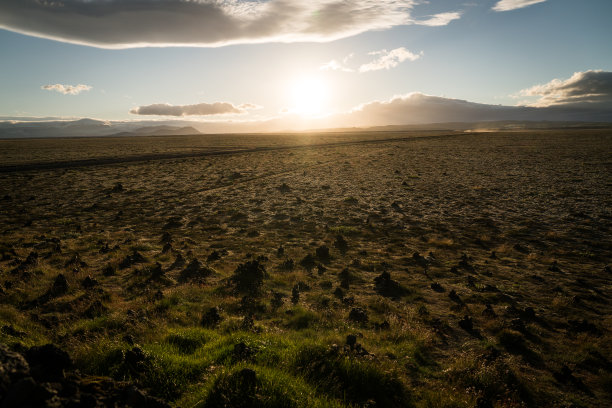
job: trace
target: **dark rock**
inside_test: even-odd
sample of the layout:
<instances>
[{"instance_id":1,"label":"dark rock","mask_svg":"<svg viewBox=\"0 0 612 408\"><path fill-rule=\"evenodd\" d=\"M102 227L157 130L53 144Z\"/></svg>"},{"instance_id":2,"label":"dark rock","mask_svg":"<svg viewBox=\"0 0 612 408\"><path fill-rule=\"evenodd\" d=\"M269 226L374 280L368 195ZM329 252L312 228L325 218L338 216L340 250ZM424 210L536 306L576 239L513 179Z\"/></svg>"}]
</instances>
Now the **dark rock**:
<instances>
[{"instance_id":1,"label":"dark rock","mask_svg":"<svg viewBox=\"0 0 612 408\"><path fill-rule=\"evenodd\" d=\"M345 305L350 306L354 305L355 301L355 300L354 296L347 296L342 299L342 303Z\"/></svg>"},{"instance_id":2,"label":"dark rock","mask_svg":"<svg viewBox=\"0 0 612 408\"><path fill-rule=\"evenodd\" d=\"M458 322L459 326L466 331L471 332L473 331L473 322L471 318L471 317L466 315L463 319Z\"/></svg>"},{"instance_id":3,"label":"dark rock","mask_svg":"<svg viewBox=\"0 0 612 408\"><path fill-rule=\"evenodd\" d=\"M364 309L357 307L351 309L348 316L349 320L359 323L367 323L368 321L368 315L367 313Z\"/></svg>"},{"instance_id":4,"label":"dark rock","mask_svg":"<svg viewBox=\"0 0 612 408\"><path fill-rule=\"evenodd\" d=\"M299 286L298 285L294 285L293 289L292 287L292 292L291 301L294 305L298 303L299 302L300 294Z\"/></svg>"},{"instance_id":5,"label":"dark rock","mask_svg":"<svg viewBox=\"0 0 612 408\"><path fill-rule=\"evenodd\" d=\"M114 276L116 273L115 269L112 265L108 265L103 269L102 274L107 277L112 276Z\"/></svg>"},{"instance_id":6,"label":"dark rock","mask_svg":"<svg viewBox=\"0 0 612 408\"><path fill-rule=\"evenodd\" d=\"M58 381L64 378L64 370L70 368L73 364L71 359L67 353L52 344L40 346L36 346L32 347L25 352L25 357L29 365L32 376L38 381Z\"/></svg>"},{"instance_id":7,"label":"dark rock","mask_svg":"<svg viewBox=\"0 0 612 408\"><path fill-rule=\"evenodd\" d=\"M527 307L522 311L520 313L520 317L527 320L533 320L536 318L536 314L534 309L531 307Z\"/></svg>"},{"instance_id":8,"label":"dark rock","mask_svg":"<svg viewBox=\"0 0 612 408\"><path fill-rule=\"evenodd\" d=\"M150 278L152 280L158 280L164 277L164 272L162 268L162 265L158 262L157 261L154 265L149 268Z\"/></svg>"},{"instance_id":9,"label":"dark rock","mask_svg":"<svg viewBox=\"0 0 612 408\"><path fill-rule=\"evenodd\" d=\"M57 297L65 294L68 290L68 283L66 277L62 274L58 274L55 279L53 284L48 293L51 297Z\"/></svg>"},{"instance_id":10,"label":"dark rock","mask_svg":"<svg viewBox=\"0 0 612 408\"><path fill-rule=\"evenodd\" d=\"M267 276L267 273L263 264L257 260L254 260L238 265L231 278L231 281L234 285L237 292L255 295L259 293L264 280Z\"/></svg>"},{"instance_id":11,"label":"dark rock","mask_svg":"<svg viewBox=\"0 0 612 408\"><path fill-rule=\"evenodd\" d=\"M171 234L167 231L165 231L162 235L160 242L162 244L171 244L173 241Z\"/></svg>"},{"instance_id":12,"label":"dark rock","mask_svg":"<svg viewBox=\"0 0 612 408\"><path fill-rule=\"evenodd\" d=\"M317 272L320 276L321 275L325 272L326 272L327 268L323 265L322 264L318 264L317 267Z\"/></svg>"},{"instance_id":13,"label":"dark rock","mask_svg":"<svg viewBox=\"0 0 612 408\"><path fill-rule=\"evenodd\" d=\"M327 263L331 260L330 252L328 247L324 245L322 245L316 249L315 254L319 261L323 263Z\"/></svg>"},{"instance_id":14,"label":"dark rock","mask_svg":"<svg viewBox=\"0 0 612 408\"><path fill-rule=\"evenodd\" d=\"M141 263L145 263L147 261L145 257L138 252L137 250L133 250L132 254L128 255L120 262L119 267L121 269L125 269L130 267L133 265Z\"/></svg>"},{"instance_id":15,"label":"dark rock","mask_svg":"<svg viewBox=\"0 0 612 408\"><path fill-rule=\"evenodd\" d=\"M342 235L337 235L335 240L334 243L334 247L338 249L344 256L348 250L348 243Z\"/></svg>"},{"instance_id":16,"label":"dark rock","mask_svg":"<svg viewBox=\"0 0 612 408\"><path fill-rule=\"evenodd\" d=\"M316 265L316 261L315 257L311 254L307 254L300 262L300 266L301 266L309 272L311 272L314 268Z\"/></svg>"},{"instance_id":17,"label":"dark rock","mask_svg":"<svg viewBox=\"0 0 612 408\"><path fill-rule=\"evenodd\" d=\"M100 283L95 279L90 276L92 275L88 275L86 278L85 277L81 283L81 286L86 289L89 289L94 287L98 285Z\"/></svg>"},{"instance_id":18,"label":"dark rock","mask_svg":"<svg viewBox=\"0 0 612 408\"><path fill-rule=\"evenodd\" d=\"M432 283L430 286L433 291L441 293L445 292L445 290L442 285L441 285L438 283Z\"/></svg>"},{"instance_id":19,"label":"dark rock","mask_svg":"<svg viewBox=\"0 0 612 408\"><path fill-rule=\"evenodd\" d=\"M221 255L219 251L214 250L214 251L210 253L207 257L207 262L213 262L218 260L221 259Z\"/></svg>"},{"instance_id":20,"label":"dark rock","mask_svg":"<svg viewBox=\"0 0 612 408\"><path fill-rule=\"evenodd\" d=\"M520 318L515 318L510 321L510 327L511 329L522 333L526 333L527 329L525 325L525 322Z\"/></svg>"},{"instance_id":21,"label":"dark rock","mask_svg":"<svg viewBox=\"0 0 612 408\"><path fill-rule=\"evenodd\" d=\"M118 182L116 182L112 188L111 191L113 193L117 193L122 192L124 191L124 187L123 187L122 183Z\"/></svg>"},{"instance_id":22,"label":"dark rock","mask_svg":"<svg viewBox=\"0 0 612 408\"><path fill-rule=\"evenodd\" d=\"M171 266L170 265L170 269L174 269L183 267L185 264L185 260L182 255L183 254L178 254L175 260Z\"/></svg>"},{"instance_id":23,"label":"dark rock","mask_svg":"<svg viewBox=\"0 0 612 408\"><path fill-rule=\"evenodd\" d=\"M426 258L419 254L421 253L417 252L414 252L412 256L412 257L414 261L417 265L423 267L421 268L427 269L429 265L429 263Z\"/></svg>"},{"instance_id":24,"label":"dark rock","mask_svg":"<svg viewBox=\"0 0 612 408\"><path fill-rule=\"evenodd\" d=\"M486 304L485 308L482 313L482 316L490 318L494 318L497 316L494 310L493 309L491 304Z\"/></svg>"},{"instance_id":25,"label":"dark rock","mask_svg":"<svg viewBox=\"0 0 612 408\"><path fill-rule=\"evenodd\" d=\"M456 292L455 290L451 290L448 295L449 298L453 301L460 304L464 304L462 300Z\"/></svg>"},{"instance_id":26,"label":"dark rock","mask_svg":"<svg viewBox=\"0 0 612 408\"><path fill-rule=\"evenodd\" d=\"M201 326L213 328L217 326L223 319L219 312L219 307L212 307L206 311L203 315L201 321Z\"/></svg>"},{"instance_id":27,"label":"dark rock","mask_svg":"<svg viewBox=\"0 0 612 408\"><path fill-rule=\"evenodd\" d=\"M343 289L339 287L338 287L334 290L333 294L336 298L340 299L344 298L345 293Z\"/></svg>"},{"instance_id":28,"label":"dark rock","mask_svg":"<svg viewBox=\"0 0 612 408\"><path fill-rule=\"evenodd\" d=\"M561 272L561 270L559 266L558 265L557 261L553 261L553 262L549 268L548 269L553 272Z\"/></svg>"},{"instance_id":29,"label":"dark rock","mask_svg":"<svg viewBox=\"0 0 612 408\"><path fill-rule=\"evenodd\" d=\"M407 292L405 288L401 286L398 282L391 279L390 272L383 272L377 277L374 280L376 292L381 295L386 297L399 298Z\"/></svg>"},{"instance_id":30,"label":"dark rock","mask_svg":"<svg viewBox=\"0 0 612 408\"><path fill-rule=\"evenodd\" d=\"M378 323L374 323L374 329L377 330L386 330L390 329L390 323L386 320L382 321L384 322Z\"/></svg>"},{"instance_id":31,"label":"dark rock","mask_svg":"<svg viewBox=\"0 0 612 408\"><path fill-rule=\"evenodd\" d=\"M100 317L108 312L108 308L102 304L101 300L96 300L85 310L84 315L86 317L92 319L99 317Z\"/></svg>"},{"instance_id":32,"label":"dark rock","mask_svg":"<svg viewBox=\"0 0 612 408\"><path fill-rule=\"evenodd\" d=\"M348 290L350 286L350 284L356 281L356 277L348 268L344 268L339 274L340 283L340 287Z\"/></svg>"},{"instance_id":33,"label":"dark rock","mask_svg":"<svg viewBox=\"0 0 612 408\"><path fill-rule=\"evenodd\" d=\"M65 263L65 267L82 268L84 268L88 266L85 262L81 260L80 256L77 252Z\"/></svg>"},{"instance_id":34,"label":"dark rock","mask_svg":"<svg viewBox=\"0 0 612 408\"><path fill-rule=\"evenodd\" d=\"M46 401L55 396L56 392L50 388L47 384L39 384L31 377L25 377L11 384L11 385L6 394L2 400L1 407L47 407Z\"/></svg>"},{"instance_id":35,"label":"dark rock","mask_svg":"<svg viewBox=\"0 0 612 408\"><path fill-rule=\"evenodd\" d=\"M203 266L197 259L193 259L188 265L179 275L178 281L183 283L189 281L201 281L210 276L215 272L212 269L206 266Z\"/></svg>"},{"instance_id":36,"label":"dark rock","mask_svg":"<svg viewBox=\"0 0 612 408\"><path fill-rule=\"evenodd\" d=\"M492 401L485 397L478 397L477 401L476 402L475 408L494 408Z\"/></svg>"},{"instance_id":37,"label":"dark rock","mask_svg":"<svg viewBox=\"0 0 612 408\"><path fill-rule=\"evenodd\" d=\"M283 299L285 295L279 292L272 291L272 298L270 302L270 303L272 310L275 310L281 307L284 303Z\"/></svg>"},{"instance_id":38,"label":"dark rock","mask_svg":"<svg viewBox=\"0 0 612 408\"><path fill-rule=\"evenodd\" d=\"M30 370L29 365L24 357L19 353L9 350L4 344L0 344L0 395L4 394L11 385L13 383L20 379L30 375Z\"/></svg>"},{"instance_id":39,"label":"dark rock","mask_svg":"<svg viewBox=\"0 0 612 408\"><path fill-rule=\"evenodd\" d=\"M568 322L569 326L568 333L575 334L583 333L587 333L595 335L601 335L601 330L597 326L585 319L579 320L571 320L571 318Z\"/></svg>"},{"instance_id":40,"label":"dark rock","mask_svg":"<svg viewBox=\"0 0 612 408\"><path fill-rule=\"evenodd\" d=\"M280 191L278 192L284 193L282 194L288 193L292 190L291 189L286 183L284 183L278 187L276 188Z\"/></svg>"},{"instance_id":41,"label":"dark rock","mask_svg":"<svg viewBox=\"0 0 612 408\"><path fill-rule=\"evenodd\" d=\"M357 340L357 336L353 334L349 334L351 335L347 335L346 340L346 345L352 348L356 345Z\"/></svg>"},{"instance_id":42,"label":"dark rock","mask_svg":"<svg viewBox=\"0 0 612 408\"><path fill-rule=\"evenodd\" d=\"M134 347L130 350L126 351L124 357L124 361L128 368L132 373L137 374L141 373L143 369L143 363L147 361L148 357L142 349L138 347Z\"/></svg>"}]
</instances>

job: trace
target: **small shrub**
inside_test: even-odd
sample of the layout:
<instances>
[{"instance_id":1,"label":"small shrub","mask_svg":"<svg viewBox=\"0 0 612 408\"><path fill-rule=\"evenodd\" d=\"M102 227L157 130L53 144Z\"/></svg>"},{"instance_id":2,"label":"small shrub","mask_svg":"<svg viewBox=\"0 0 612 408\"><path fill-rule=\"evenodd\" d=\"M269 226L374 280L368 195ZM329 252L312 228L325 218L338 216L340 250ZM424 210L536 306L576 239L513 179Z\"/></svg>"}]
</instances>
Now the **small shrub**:
<instances>
[{"instance_id":1,"label":"small shrub","mask_svg":"<svg viewBox=\"0 0 612 408\"><path fill-rule=\"evenodd\" d=\"M264 265L255 259L239 265L232 276L231 281L235 286L236 292L251 294L255 295L255 294L259 293L261 287L264 279L267 275Z\"/></svg>"}]
</instances>

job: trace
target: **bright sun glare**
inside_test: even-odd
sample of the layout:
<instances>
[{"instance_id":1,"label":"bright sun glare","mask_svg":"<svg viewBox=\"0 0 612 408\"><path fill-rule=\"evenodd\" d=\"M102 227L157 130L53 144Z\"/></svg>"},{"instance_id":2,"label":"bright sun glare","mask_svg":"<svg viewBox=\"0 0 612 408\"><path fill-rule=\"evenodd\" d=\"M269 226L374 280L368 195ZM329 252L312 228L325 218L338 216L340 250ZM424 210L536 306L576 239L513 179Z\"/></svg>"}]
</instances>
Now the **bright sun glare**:
<instances>
[{"instance_id":1,"label":"bright sun glare","mask_svg":"<svg viewBox=\"0 0 612 408\"><path fill-rule=\"evenodd\" d=\"M292 106L291 111L302 115L315 115L323 113L328 97L328 88L325 82L318 78L301 78L293 83L291 91L292 93Z\"/></svg>"}]
</instances>

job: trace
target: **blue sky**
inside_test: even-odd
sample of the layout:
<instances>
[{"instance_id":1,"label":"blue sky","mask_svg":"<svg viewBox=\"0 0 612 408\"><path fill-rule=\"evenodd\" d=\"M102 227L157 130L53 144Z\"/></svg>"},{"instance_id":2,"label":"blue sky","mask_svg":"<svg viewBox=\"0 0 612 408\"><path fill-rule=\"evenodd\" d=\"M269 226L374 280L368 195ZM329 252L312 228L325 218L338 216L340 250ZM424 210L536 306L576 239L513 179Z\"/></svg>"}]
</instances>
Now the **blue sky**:
<instances>
[{"instance_id":1,"label":"blue sky","mask_svg":"<svg viewBox=\"0 0 612 408\"><path fill-rule=\"evenodd\" d=\"M180 106L227 102L237 109L230 115L205 114L188 117L200 120L215 119L246 120L270 118L301 106L317 107L309 114L345 113L357 106L415 92L482 103L510 105L533 103L542 95L519 92L555 80L566 81L575 73L593 70L612 71L612 0L550 0L537 2L526 0L503 0L513 10L495 11L498 1L407 1L404 7L397 7L393 1L384 2L389 15L379 25L387 27L368 26L372 20L369 16L349 28L358 33L333 32L334 20L295 33L291 31L300 21L289 20L280 32L247 32L236 38L224 33L214 36L215 40L226 38L230 45L207 47L211 34L193 34L195 47L172 46L186 38L162 33L154 40L163 42L163 46L138 47L139 33L147 33L147 16L134 20L143 26L126 32L123 40L122 21L108 21L108 35L103 31L92 41L86 27L65 28L90 10L80 11L63 19L54 17L55 10L38 11L33 0L9 0L0 7L0 66L0 117L32 116L85 117L114 120L163 118L165 115L145 116L132 113L145 106L167 104ZM165 3L163 12L171 11L177 1L144 0L135 4ZM85 7L92 2L65 0L67 4ZM101 13L97 18L103 29L108 13ZM216 2L235 7L253 2ZM336 61L336 70L320 68L331 61ZM334 19L348 18L357 12L352 10L350 15L333 14ZM435 27L429 19L436 15L441 16ZM43 37L57 38L59 31L64 37L61 42ZM373 64L367 72L358 71L368 63ZM399 49L396 59L389 57L391 51ZM457 13L446 21L443 13ZM281 14L274 23L280 25L284 18ZM321 0L323 6L334 2ZM37 36L19 34L27 31ZM107 49L118 45L124 49Z\"/></svg>"}]
</instances>

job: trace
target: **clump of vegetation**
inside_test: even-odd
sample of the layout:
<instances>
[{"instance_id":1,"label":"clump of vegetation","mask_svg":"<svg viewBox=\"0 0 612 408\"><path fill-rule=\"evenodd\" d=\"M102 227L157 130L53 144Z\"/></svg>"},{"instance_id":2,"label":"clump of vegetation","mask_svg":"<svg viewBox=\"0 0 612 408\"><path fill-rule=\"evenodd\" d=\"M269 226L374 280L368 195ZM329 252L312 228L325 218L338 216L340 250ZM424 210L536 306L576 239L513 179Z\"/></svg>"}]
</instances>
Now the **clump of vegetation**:
<instances>
[{"instance_id":1,"label":"clump of vegetation","mask_svg":"<svg viewBox=\"0 0 612 408\"><path fill-rule=\"evenodd\" d=\"M259 292L267 275L264 264L257 260L253 260L239 265L234 272L231 278L231 280L237 292L255 295L259 294Z\"/></svg>"}]
</instances>

